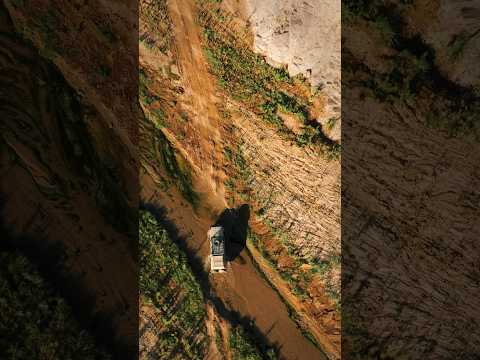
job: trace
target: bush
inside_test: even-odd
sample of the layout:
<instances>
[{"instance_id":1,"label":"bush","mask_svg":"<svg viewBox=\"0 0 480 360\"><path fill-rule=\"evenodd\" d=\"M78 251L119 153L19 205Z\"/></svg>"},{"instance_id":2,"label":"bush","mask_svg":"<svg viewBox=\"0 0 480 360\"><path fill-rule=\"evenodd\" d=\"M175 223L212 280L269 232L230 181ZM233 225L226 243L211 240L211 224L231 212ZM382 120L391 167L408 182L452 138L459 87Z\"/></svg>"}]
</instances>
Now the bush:
<instances>
[{"instance_id":1,"label":"bush","mask_svg":"<svg viewBox=\"0 0 480 360\"><path fill-rule=\"evenodd\" d=\"M0 251L0 287L1 291L0 304L0 359L111 359L110 355L96 345L93 337L78 325L69 306L40 275L34 266L24 257L15 252L7 251Z\"/></svg>"},{"instance_id":2,"label":"bush","mask_svg":"<svg viewBox=\"0 0 480 360\"><path fill-rule=\"evenodd\" d=\"M234 360L263 360L260 350L256 346L254 342L241 326L236 326L231 329L229 340L230 347Z\"/></svg>"},{"instance_id":3,"label":"bush","mask_svg":"<svg viewBox=\"0 0 480 360\"><path fill-rule=\"evenodd\" d=\"M185 255L170 239L167 233L150 213L146 211L140 211L139 235L140 255L139 259L140 267L139 288L141 296L154 306L161 313L162 327L155 330L159 331L159 342L156 346L156 354L161 357L186 358L202 359L206 350L205 342L206 334L204 323L206 315L203 294L189 266Z\"/></svg>"},{"instance_id":4,"label":"bush","mask_svg":"<svg viewBox=\"0 0 480 360\"><path fill-rule=\"evenodd\" d=\"M216 32L215 14L221 9L217 8L210 11L212 16L207 16L208 11L199 17L200 22L204 29L205 49L205 56L210 65L212 73L217 77L219 85L224 90L234 99L241 102L252 111L259 115L267 122L273 125L282 136L288 136L292 139L296 138L277 113L280 111L293 114L304 124L312 124L306 104L300 98L287 94L283 89L294 83L285 68L275 68L268 64L265 59L248 48L240 45L233 35ZM323 144L328 143L323 133L319 136L312 135L305 133L298 138L296 143L300 146L317 143ZM321 128L319 123L315 131L321 133Z\"/></svg>"}]
</instances>

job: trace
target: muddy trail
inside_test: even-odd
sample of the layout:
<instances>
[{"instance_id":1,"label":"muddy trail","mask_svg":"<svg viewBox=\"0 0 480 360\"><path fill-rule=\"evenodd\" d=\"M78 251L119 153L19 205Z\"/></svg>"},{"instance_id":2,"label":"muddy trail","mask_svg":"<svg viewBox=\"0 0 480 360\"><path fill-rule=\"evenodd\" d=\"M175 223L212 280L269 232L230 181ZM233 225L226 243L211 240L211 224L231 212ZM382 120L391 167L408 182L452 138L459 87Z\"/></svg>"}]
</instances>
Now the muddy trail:
<instances>
[{"instance_id":1,"label":"muddy trail","mask_svg":"<svg viewBox=\"0 0 480 360\"><path fill-rule=\"evenodd\" d=\"M192 267L199 280L207 300L213 304L218 315L232 323L239 322L248 326L253 326L253 332L260 341L277 350L280 359L298 360L327 359L325 355L308 340L303 335L289 315L289 311L275 290L270 287L267 282L255 268L246 249L242 249L234 259L228 263L227 272L220 274L210 274L208 261L209 245L206 235L208 230L216 221L215 216L202 208L195 212L190 205L185 202L177 191L171 188L168 193L156 191L154 185L149 178L145 178L141 180L144 185L142 197L144 201L143 206L153 212L168 232L170 237L185 251Z\"/></svg>"},{"instance_id":2,"label":"muddy trail","mask_svg":"<svg viewBox=\"0 0 480 360\"><path fill-rule=\"evenodd\" d=\"M326 359L325 355L301 333L289 310L278 293L257 270L245 246L239 246L231 253L226 273L211 275L209 271L209 245L206 234L209 228L218 221L218 217L226 207L226 196L224 187L225 173L223 147L226 140L223 127L225 120L219 112L219 106L223 98L219 95L216 80L209 70L209 66L204 56L201 37L201 29L196 21L198 9L194 0L177 0L165 2L171 19L174 39L170 55L164 56L141 44L140 64L149 78L149 89L159 94L163 108L167 114L164 118L165 126L161 128L162 134L175 150L177 156L191 172L193 191L199 195L199 200L195 211L173 184L165 179L179 177L168 173L165 167L165 160L158 162L158 153L151 149L162 148L157 139L152 138L150 125L146 125L144 151L149 154L142 163L144 170L141 176L143 206L153 212L174 241L184 250L202 288L208 307L212 305L218 317L232 324L241 323L252 331L259 342L276 349L280 359ZM164 77L159 69L163 65L171 69L174 62L178 76L173 79ZM148 18L145 14L145 36L155 37L154 27L148 32ZM147 101L143 106L146 113L153 112ZM243 239L246 235L247 217L244 224ZM178 113L187 115L182 120ZM173 89L168 89L169 83ZM181 92L174 90L181 88Z\"/></svg>"}]
</instances>

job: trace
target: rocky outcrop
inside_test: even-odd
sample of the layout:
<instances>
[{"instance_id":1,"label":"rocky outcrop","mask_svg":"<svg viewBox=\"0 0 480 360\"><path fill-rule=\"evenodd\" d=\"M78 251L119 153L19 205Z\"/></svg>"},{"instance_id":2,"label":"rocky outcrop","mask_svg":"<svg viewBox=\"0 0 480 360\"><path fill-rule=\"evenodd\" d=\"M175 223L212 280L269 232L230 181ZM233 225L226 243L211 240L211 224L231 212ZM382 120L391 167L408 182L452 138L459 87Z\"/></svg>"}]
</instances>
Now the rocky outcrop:
<instances>
[{"instance_id":1,"label":"rocky outcrop","mask_svg":"<svg viewBox=\"0 0 480 360\"><path fill-rule=\"evenodd\" d=\"M270 0L247 0L247 15L254 33L254 49L258 52L264 54L272 65L279 66L286 65L291 76L302 74L309 79L312 85L319 88L325 97L325 110L319 121L323 123L332 117L336 118L340 116L340 40L341 36L340 1L316 1L284 0L280 1Z\"/></svg>"}]
</instances>

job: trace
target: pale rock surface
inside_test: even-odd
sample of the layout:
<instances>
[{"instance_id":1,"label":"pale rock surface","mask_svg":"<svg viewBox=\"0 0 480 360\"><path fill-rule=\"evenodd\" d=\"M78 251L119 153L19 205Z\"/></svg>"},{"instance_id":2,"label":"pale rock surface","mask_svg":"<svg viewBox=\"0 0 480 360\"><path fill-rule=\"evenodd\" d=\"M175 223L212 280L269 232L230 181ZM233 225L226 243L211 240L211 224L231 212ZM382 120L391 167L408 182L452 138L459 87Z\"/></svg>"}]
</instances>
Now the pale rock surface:
<instances>
[{"instance_id":1,"label":"pale rock surface","mask_svg":"<svg viewBox=\"0 0 480 360\"><path fill-rule=\"evenodd\" d=\"M322 124L332 117L340 117L340 110L341 98L340 94L341 66L341 5L339 0L246 0L247 13L254 35L254 50L265 55L270 63L275 66L287 65L290 75L294 76L300 73L307 77L313 86L321 89L326 101L325 112L319 120Z\"/></svg>"}]
</instances>

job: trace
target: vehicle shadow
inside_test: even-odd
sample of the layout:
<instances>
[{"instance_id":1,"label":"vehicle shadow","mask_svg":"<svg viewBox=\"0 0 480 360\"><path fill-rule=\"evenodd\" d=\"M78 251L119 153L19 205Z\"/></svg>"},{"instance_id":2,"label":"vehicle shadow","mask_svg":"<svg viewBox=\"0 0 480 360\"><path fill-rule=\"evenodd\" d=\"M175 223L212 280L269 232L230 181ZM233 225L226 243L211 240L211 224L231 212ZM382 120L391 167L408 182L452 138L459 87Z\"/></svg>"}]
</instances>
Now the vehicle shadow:
<instances>
[{"instance_id":1,"label":"vehicle shadow","mask_svg":"<svg viewBox=\"0 0 480 360\"><path fill-rule=\"evenodd\" d=\"M192 252L187 243L188 239L181 234L175 223L169 219L165 208L151 203L142 202L139 209L149 211L167 232L171 240L177 244L182 251L186 254L187 258L195 277L199 284L204 298L213 305L220 317L228 320L233 326L240 325L246 330L250 339L262 353L266 354L270 350L276 354L274 358L281 359L280 352L283 345L276 342L270 342L267 337L271 329L264 333L258 328L253 318L243 315L239 312L233 309L219 297L216 294L209 279L209 275L205 270L203 264L202 259ZM249 205L243 205L236 209L225 209L220 215L215 225L229 226L228 230L231 241L227 246L233 249L232 242L235 247L235 251L232 251L232 255L239 254L241 250L245 247L248 230L248 221L250 214Z\"/></svg>"},{"instance_id":2,"label":"vehicle shadow","mask_svg":"<svg viewBox=\"0 0 480 360\"><path fill-rule=\"evenodd\" d=\"M235 208L228 208L222 211L214 225L215 226L221 226L224 228L226 241L226 261L232 261L239 258L241 251L245 248L248 231L248 223L250 216L250 209L248 203Z\"/></svg>"}]
</instances>

